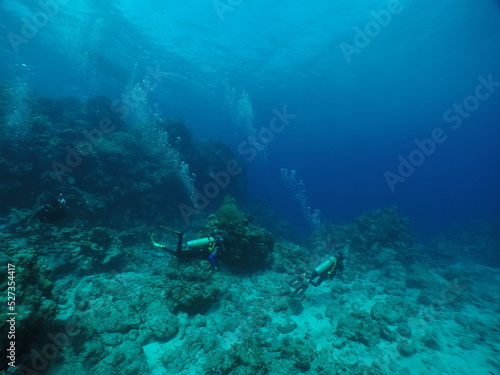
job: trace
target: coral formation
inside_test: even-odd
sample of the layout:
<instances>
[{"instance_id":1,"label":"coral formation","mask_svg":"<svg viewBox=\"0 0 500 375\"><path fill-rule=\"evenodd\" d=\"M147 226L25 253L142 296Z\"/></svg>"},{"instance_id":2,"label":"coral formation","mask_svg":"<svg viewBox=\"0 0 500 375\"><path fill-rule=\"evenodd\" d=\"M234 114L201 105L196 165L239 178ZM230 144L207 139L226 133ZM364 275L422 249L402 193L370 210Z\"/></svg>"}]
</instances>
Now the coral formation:
<instances>
[{"instance_id":1,"label":"coral formation","mask_svg":"<svg viewBox=\"0 0 500 375\"><path fill-rule=\"evenodd\" d=\"M411 247L414 241L408 219L399 214L396 207L389 207L387 208L378 210L362 215L355 220L357 234L354 238L355 241L353 245L362 247L368 249L376 245L380 247L385 247L403 251Z\"/></svg>"},{"instance_id":2,"label":"coral formation","mask_svg":"<svg viewBox=\"0 0 500 375\"><path fill-rule=\"evenodd\" d=\"M272 255L274 243L274 236L266 230L251 223L249 217L240 211L234 199L230 196L226 196L223 203L216 212L216 221L212 221L210 229L215 231L221 234L224 240L224 246L219 256L221 260L232 266L247 270L255 270L264 268L269 266L272 260Z\"/></svg>"},{"instance_id":3,"label":"coral formation","mask_svg":"<svg viewBox=\"0 0 500 375\"><path fill-rule=\"evenodd\" d=\"M111 102L107 97L90 98L85 103L73 98L52 99L27 96L24 104L30 114L24 125L26 129L37 134L36 139L23 146L24 153L17 152L18 145L9 142L11 127L0 127L0 144L2 151L0 158L0 198L9 203L0 208L0 214L7 215L9 208L33 208L44 203L48 192L54 194L63 193L71 210L78 213L78 219L92 220L94 224L117 228L140 226L140 220L149 221L154 217L159 221L165 221L179 216L178 203L190 204L197 187L201 192L206 184L213 181L212 174L225 170L229 161L239 158L222 142L194 140L189 130L181 121L172 119L158 120L157 124L142 124L126 125L112 109ZM243 193L245 172L241 163L241 173L231 177L231 183L224 187L224 192L239 196ZM181 174L180 162L190 166L185 170L197 177L192 184L185 184L186 180L194 177ZM0 99L0 113L8 113L9 103ZM7 86L0 89L0 97L8 101ZM104 221L108 210L121 213L121 221L116 214ZM219 204L223 194L210 200L214 205ZM150 134L152 129L159 129L159 133ZM160 213L155 207L165 207Z\"/></svg>"},{"instance_id":4,"label":"coral formation","mask_svg":"<svg viewBox=\"0 0 500 375\"><path fill-rule=\"evenodd\" d=\"M224 287L222 282L214 277L213 271L209 269L207 264L201 263L189 263L181 261L175 263L166 273L165 286L165 293L170 302L169 307L174 313L183 312L193 315L206 313L216 301L220 298L220 294Z\"/></svg>"}]
</instances>

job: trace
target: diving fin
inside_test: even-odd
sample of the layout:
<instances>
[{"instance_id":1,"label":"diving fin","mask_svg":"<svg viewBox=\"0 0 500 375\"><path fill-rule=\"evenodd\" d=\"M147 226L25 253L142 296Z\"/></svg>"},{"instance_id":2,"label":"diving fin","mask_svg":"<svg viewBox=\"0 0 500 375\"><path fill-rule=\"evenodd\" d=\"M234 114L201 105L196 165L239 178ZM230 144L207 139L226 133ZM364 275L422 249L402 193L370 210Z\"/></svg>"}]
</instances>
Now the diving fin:
<instances>
[{"instance_id":1,"label":"diving fin","mask_svg":"<svg viewBox=\"0 0 500 375\"><path fill-rule=\"evenodd\" d=\"M161 245L163 244L157 243L154 239L154 233L151 233L150 238L153 246L160 248L166 248L166 245Z\"/></svg>"},{"instance_id":2,"label":"diving fin","mask_svg":"<svg viewBox=\"0 0 500 375\"><path fill-rule=\"evenodd\" d=\"M164 226L160 226L162 225L159 226L165 230L172 232L178 235L182 234L182 232L171 229Z\"/></svg>"},{"instance_id":3,"label":"diving fin","mask_svg":"<svg viewBox=\"0 0 500 375\"><path fill-rule=\"evenodd\" d=\"M168 246L159 243L154 240L154 234L153 232L150 236L151 241L154 247L165 248ZM172 232L178 236L180 241L182 240L183 233L179 231L176 231L172 229L162 226L159 227L168 231Z\"/></svg>"},{"instance_id":4,"label":"diving fin","mask_svg":"<svg viewBox=\"0 0 500 375\"><path fill-rule=\"evenodd\" d=\"M301 273L303 274L297 275L292 279L289 282L289 286L292 287L297 288L304 281L306 277L306 273Z\"/></svg>"},{"instance_id":5,"label":"diving fin","mask_svg":"<svg viewBox=\"0 0 500 375\"><path fill-rule=\"evenodd\" d=\"M310 279L309 278L305 278L301 284L292 292L292 296L298 298L302 297L310 283Z\"/></svg>"}]
</instances>

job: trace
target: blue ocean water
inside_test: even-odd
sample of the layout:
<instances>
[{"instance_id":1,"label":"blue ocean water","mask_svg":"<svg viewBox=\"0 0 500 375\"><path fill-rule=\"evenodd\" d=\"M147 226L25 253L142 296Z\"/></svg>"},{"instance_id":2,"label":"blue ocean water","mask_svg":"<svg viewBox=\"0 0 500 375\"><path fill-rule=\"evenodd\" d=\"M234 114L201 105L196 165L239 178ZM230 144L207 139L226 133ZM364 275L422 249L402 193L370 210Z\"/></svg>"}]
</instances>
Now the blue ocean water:
<instances>
[{"instance_id":1,"label":"blue ocean water","mask_svg":"<svg viewBox=\"0 0 500 375\"><path fill-rule=\"evenodd\" d=\"M500 331L498 298L500 231L500 0L323 0L295 2L279 0L0 0L0 244L2 311L11 319L0 322L0 373L204 375L463 374L499 374Z\"/></svg>"},{"instance_id":2,"label":"blue ocean water","mask_svg":"<svg viewBox=\"0 0 500 375\"><path fill-rule=\"evenodd\" d=\"M308 2L294 4L283 1L180 1L128 0L116 1L80 0L25 1L4 0L0 5L0 80L30 86L41 96L89 98L100 94L121 102L133 83L159 78L140 104L147 111L182 119L197 138L225 141L245 161L248 172L248 201L262 199L290 221L309 229L316 209L322 221L338 222L349 221L364 212L395 205L424 239L452 224L497 216L500 208L500 143L500 1L445 0L437 3L429 0ZM285 121L272 122L278 112Z\"/></svg>"}]
</instances>

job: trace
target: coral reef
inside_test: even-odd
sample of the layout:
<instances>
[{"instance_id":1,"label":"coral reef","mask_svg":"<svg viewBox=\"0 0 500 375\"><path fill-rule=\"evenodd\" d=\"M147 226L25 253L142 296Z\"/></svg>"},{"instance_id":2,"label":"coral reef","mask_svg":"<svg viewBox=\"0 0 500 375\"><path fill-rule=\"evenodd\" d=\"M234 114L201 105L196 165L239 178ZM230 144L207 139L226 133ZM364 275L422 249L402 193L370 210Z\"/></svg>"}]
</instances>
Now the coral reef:
<instances>
[{"instance_id":1,"label":"coral reef","mask_svg":"<svg viewBox=\"0 0 500 375\"><path fill-rule=\"evenodd\" d=\"M377 344L380 339L380 330L378 325L375 320L372 319L369 314L362 312L358 312L340 319L338 323L336 332L337 336L343 337L353 341L359 342L369 347Z\"/></svg>"},{"instance_id":2,"label":"coral reef","mask_svg":"<svg viewBox=\"0 0 500 375\"><path fill-rule=\"evenodd\" d=\"M193 140L191 133L181 121L170 119L127 125L111 109L111 101L105 97L90 98L85 103L73 98L58 99L40 98L27 96L23 105L27 115L22 125L26 132L36 134L36 139L26 136L18 140L24 142L22 154L16 151L21 147L18 143L11 142L13 127L5 126L0 128L0 144L2 151L0 158L0 198L9 203L0 208L0 214L6 215L11 208L33 209L48 202L49 196L63 193L73 214L69 219L90 221L94 224L122 229L139 226L141 221L167 221L180 216L178 205L182 203L191 205L197 187L202 192L204 186L213 181L213 174L226 170L227 163L238 159L232 151L221 142ZM225 194L241 195L244 188L245 171L243 165L239 164L241 172L231 177L231 182L222 188ZM0 113L4 122L8 120L8 87L3 86L0 90ZM211 208L220 203L223 194L210 200ZM108 211L116 213L104 220ZM163 207L160 213L156 207Z\"/></svg>"},{"instance_id":3,"label":"coral reef","mask_svg":"<svg viewBox=\"0 0 500 375\"><path fill-rule=\"evenodd\" d=\"M90 231L88 240L84 240L80 242L80 250L77 255L82 257L85 265L82 269L89 268L94 272L100 271L100 268L106 269L119 268L124 255L122 243L115 232L103 227L95 227Z\"/></svg>"},{"instance_id":4,"label":"coral reef","mask_svg":"<svg viewBox=\"0 0 500 375\"><path fill-rule=\"evenodd\" d=\"M388 261L380 262L378 253L350 245L351 236L357 235L357 222L350 227L346 224L324 228L318 233L328 233L329 239L311 238L310 244L339 241L348 258L345 274L308 290L303 299L292 298L286 282L297 268L310 269L333 248L308 249L278 238L272 253L272 268L264 271L242 274L233 272L230 266L215 272L205 261L179 259L150 246L139 230L118 232L105 227L96 227L86 231L70 228L51 227L51 231L39 232L35 228L7 238L6 246L14 252L23 247L36 248L37 258L57 265L54 254L67 254L52 273L31 272L41 295L58 297L41 311L52 319L42 334L60 339L63 350L58 352L57 360L46 360L54 374L71 373L177 373L184 375L195 373L219 374L405 374L413 375L412 366L433 360L432 370L467 353L476 353L471 365L451 365L448 375L457 371L458 366L472 369L478 363L494 372L500 365L494 354L498 349L498 309L494 295L496 275L492 270L443 267L440 259L421 258L409 266L398 260L396 251L388 252ZM227 198L218 214L209 217L203 232L236 228L244 234L249 218L237 208L233 199ZM60 333L70 321L76 334L61 339ZM82 243L94 246L93 255L87 254L80 248ZM41 339L33 346L41 354L47 340ZM115 246L122 254L105 262L106 254L113 254ZM32 366L35 357L28 355L24 364ZM97 257L94 263L87 263L86 257Z\"/></svg>"},{"instance_id":5,"label":"coral reef","mask_svg":"<svg viewBox=\"0 0 500 375\"><path fill-rule=\"evenodd\" d=\"M375 246L391 248L397 251L399 250L403 251L411 247L414 242L414 240L408 220L400 214L395 207L389 207L364 214L357 218L355 222L355 231L357 232L353 239L353 245L363 248L367 250ZM408 255L405 252L404 256Z\"/></svg>"},{"instance_id":6,"label":"coral reef","mask_svg":"<svg viewBox=\"0 0 500 375\"><path fill-rule=\"evenodd\" d=\"M246 270L256 270L265 268L269 266L272 260L272 255L274 243L274 236L266 230L251 223L249 217L240 211L234 198L230 196L226 196L223 203L216 212L214 220L208 222L208 226L209 230L221 234L224 240L224 245L218 255L220 259L229 265Z\"/></svg>"},{"instance_id":7,"label":"coral reef","mask_svg":"<svg viewBox=\"0 0 500 375\"><path fill-rule=\"evenodd\" d=\"M479 373L497 373L500 368L498 281L498 222L478 222L452 229L429 245L415 243L408 220L392 207L365 213L351 223L335 224L323 222L307 240L299 244L294 239L292 226L263 206L249 208L241 198L244 169L226 185L220 174L236 156L221 142L195 140L181 121L170 119L139 122L127 125L110 109L111 101L103 96L86 100L38 98L28 92L17 105L19 130L9 126L0 127L0 197L6 204L0 208L1 240L0 261L16 265L16 355L24 373L71 374L203 374L226 375L251 374L398 375ZM187 238L222 235L224 242L217 255L221 261L217 271L204 259L179 259L160 248L151 246L149 235L160 224L184 231ZM294 298L288 281L297 273L311 270L339 250L345 254L345 271L315 288L312 284L302 298ZM219 191L196 216L193 227L181 221L178 206L218 181ZM60 221L27 220L36 209L61 194L66 198L68 215ZM11 125L8 97L9 86L0 86L0 122ZM4 356L0 361L0 374L9 373ZM0 333L4 338L9 328L4 320L0 325ZM7 283L1 279L0 290L6 295ZM28 131L37 133L37 138L24 137ZM105 133L111 122L115 129ZM59 162L55 171L48 166Z\"/></svg>"},{"instance_id":8,"label":"coral reef","mask_svg":"<svg viewBox=\"0 0 500 375\"><path fill-rule=\"evenodd\" d=\"M171 267L166 271L165 288L165 293L168 298L170 310L175 313L184 312L193 315L206 313L216 301L220 299L221 290L224 290L224 283L219 279L214 276L214 271L210 269L208 264L197 262L188 262L180 260L174 260Z\"/></svg>"}]
</instances>

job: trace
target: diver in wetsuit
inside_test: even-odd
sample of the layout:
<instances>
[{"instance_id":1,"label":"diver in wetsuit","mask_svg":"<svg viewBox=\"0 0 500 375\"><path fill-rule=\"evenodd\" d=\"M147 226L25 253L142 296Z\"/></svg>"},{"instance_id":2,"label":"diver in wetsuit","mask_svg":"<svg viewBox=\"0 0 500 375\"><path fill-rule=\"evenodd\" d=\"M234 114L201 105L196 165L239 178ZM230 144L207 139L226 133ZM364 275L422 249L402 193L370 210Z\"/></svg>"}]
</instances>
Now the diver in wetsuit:
<instances>
[{"instance_id":1,"label":"diver in wetsuit","mask_svg":"<svg viewBox=\"0 0 500 375\"><path fill-rule=\"evenodd\" d=\"M3 228L12 232L22 225L27 224L28 226L36 221L44 223L55 223L63 219L67 216L67 212L66 201L60 193L59 197L52 202L44 205L35 210L32 214L27 216L23 216L22 213L15 209L11 210L14 214L19 220L13 223L8 225Z\"/></svg>"},{"instance_id":2,"label":"diver in wetsuit","mask_svg":"<svg viewBox=\"0 0 500 375\"><path fill-rule=\"evenodd\" d=\"M222 237L219 235L188 241L186 246L183 245L183 233L181 232L170 229L163 226L160 227L177 235L177 245L176 250L169 249L166 245L158 243L154 240L153 234L151 234L151 241L154 246L162 249L179 258L188 259L207 259L214 270L217 270L217 260L216 256L218 251L222 245L223 241Z\"/></svg>"},{"instance_id":3,"label":"diver in wetsuit","mask_svg":"<svg viewBox=\"0 0 500 375\"><path fill-rule=\"evenodd\" d=\"M292 296L297 297L301 297L305 292L310 283L311 284L316 287L320 285L326 279L335 277L338 272L342 272L344 269L343 261L345 256L341 253L337 253L322 263L311 272L298 275L289 282L290 286L296 289L292 292Z\"/></svg>"},{"instance_id":4,"label":"diver in wetsuit","mask_svg":"<svg viewBox=\"0 0 500 375\"><path fill-rule=\"evenodd\" d=\"M66 217L67 213L66 204L66 200L62 197L61 193L59 197L53 203L43 205L32 214L28 221L38 220L44 222L54 223Z\"/></svg>"}]
</instances>

